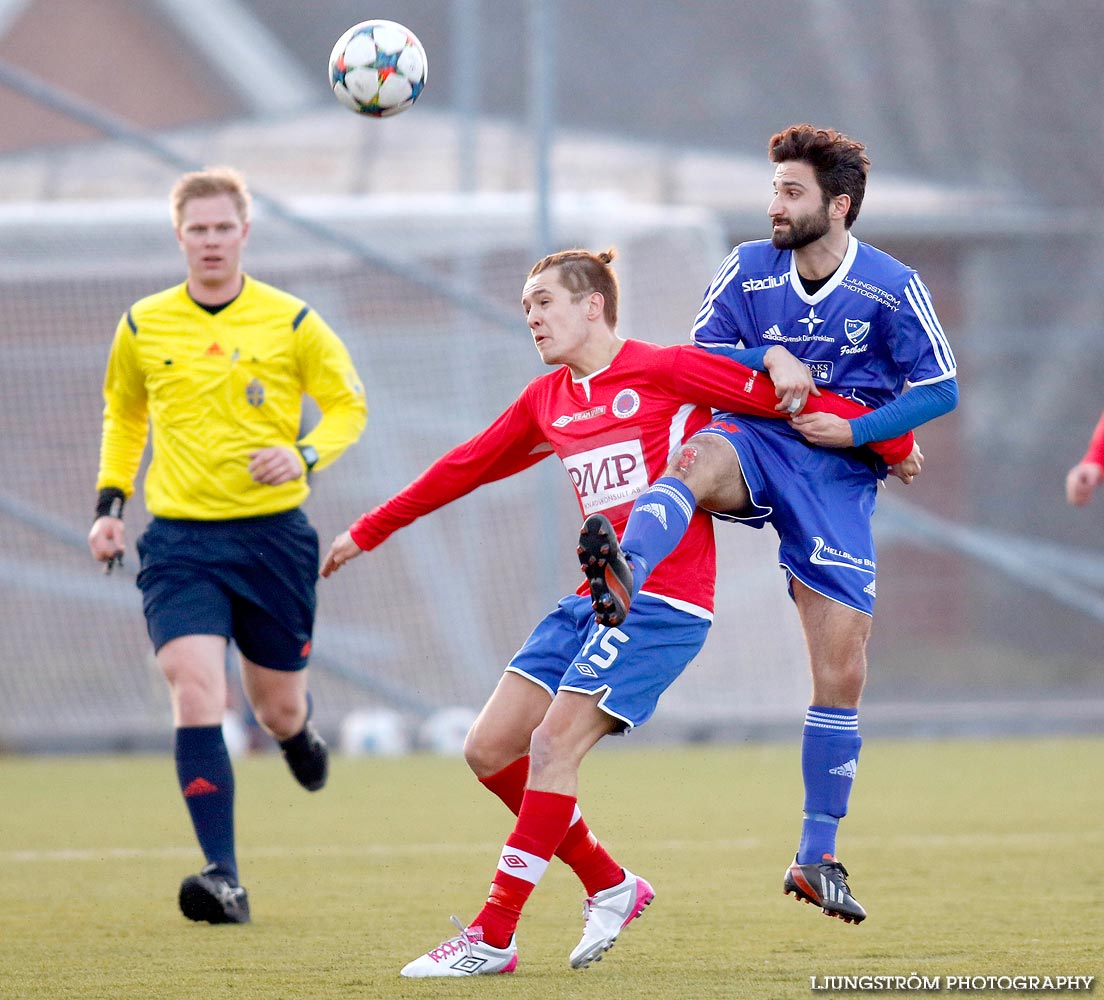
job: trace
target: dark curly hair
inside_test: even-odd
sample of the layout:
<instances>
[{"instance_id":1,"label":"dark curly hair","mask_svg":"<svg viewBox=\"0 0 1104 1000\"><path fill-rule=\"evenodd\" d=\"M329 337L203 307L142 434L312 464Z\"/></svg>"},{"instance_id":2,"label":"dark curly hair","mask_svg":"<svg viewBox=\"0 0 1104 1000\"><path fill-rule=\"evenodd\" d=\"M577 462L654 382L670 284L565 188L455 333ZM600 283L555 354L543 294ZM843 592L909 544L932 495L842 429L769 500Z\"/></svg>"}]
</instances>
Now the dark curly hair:
<instances>
[{"instance_id":1,"label":"dark curly hair","mask_svg":"<svg viewBox=\"0 0 1104 1000\"><path fill-rule=\"evenodd\" d=\"M859 213L863 200L870 163L863 144L833 129L819 128L807 123L792 126L774 135L769 142L769 159L775 163L795 160L807 163L813 168L826 203L833 197L843 194L850 196L850 207L845 218L845 225L849 230Z\"/></svg>"}]
</instances>

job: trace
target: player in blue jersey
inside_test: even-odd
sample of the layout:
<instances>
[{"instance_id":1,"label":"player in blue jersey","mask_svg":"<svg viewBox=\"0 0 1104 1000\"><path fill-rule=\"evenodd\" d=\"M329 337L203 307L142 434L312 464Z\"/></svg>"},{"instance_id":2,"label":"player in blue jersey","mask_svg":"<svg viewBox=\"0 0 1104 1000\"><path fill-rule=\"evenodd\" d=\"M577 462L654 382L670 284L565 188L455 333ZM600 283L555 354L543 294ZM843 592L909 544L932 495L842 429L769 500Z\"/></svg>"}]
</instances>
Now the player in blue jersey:
<instances>
[{"instance_id":1,"label":"player in blue jersey","mask_svg":"<svg viewBox=\"0 0 1104 1000\"><path fill-rule=\"evenodd\" d=\"M846 870L835 858L837 825L846 812L859 756L858 706L866 678L866 652L875 598L876 560L871 525L878 485L888 468L857 448L868 442L901 434L955 408L958 396L955 361L926 289L915 271L850 234L863 199L870 162L862 144L837 132L803 124L774 135L768 149L775 168L771 205L772 239L741 244L724 260L708 289L692 330L695 344L703 349L729 354L751 367L769 372L788 422L725 412L675 452L663 476L637 498L621 542L598 517L584 522L584 548L593 548L594 532L609 535L609 558L585 567L599 623L617 625L654 567L675 547L698 504L721 517L760 527L769 522L780 536L779 560L800 617L810 659L813 692L803 731L804 818L797 855L784 876L784 891L821 907L826 914L857 923L867 914L850 893ZM826 387L877 409L855 419L802 411L808 398ZM917 449L911 459L890 470L907 484L924 459Z\"/></svg>"}]
</instances>

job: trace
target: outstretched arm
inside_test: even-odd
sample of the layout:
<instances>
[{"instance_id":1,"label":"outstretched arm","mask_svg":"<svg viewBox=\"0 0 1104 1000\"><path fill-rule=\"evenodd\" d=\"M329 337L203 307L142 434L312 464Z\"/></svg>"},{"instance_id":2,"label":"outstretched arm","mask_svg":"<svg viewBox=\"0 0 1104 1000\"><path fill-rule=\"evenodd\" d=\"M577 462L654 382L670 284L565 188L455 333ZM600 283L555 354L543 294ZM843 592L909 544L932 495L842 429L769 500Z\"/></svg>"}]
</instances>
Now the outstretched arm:
<instances>
[{"instance_id":1,"label":"outstretched arm","mask_svg":"<svg viewBox=\"0 0 1104 1000\"><path fill-rule=\"evenodd\" d=\"M1073 506L1086 506L1092 499L1095 491L1104 478L1104 467L1098 464L1089 462L1080 462L1069 471L1066 478L1066 494L1068 503Z\"/></svg>"},{"instance_id":2,"label":"outstretched arm","mask_svg":"<svg viewBox=\"0 0 1104 1000\"><path fill-rule=\"evenodd\" d=\"M953 410L957 405L959 393L956 378L952 377L933 383L927 383L911 387L898 398L852 421L851 429L855 445L861 445L875 439L881 439L901 433L906 430L913 430L930 421Z\"/></svg>"},{"instance_id":3,"label":"outstretched arm","mask_svg":"<svg viewBox=\"0 0 1104 1000\"><path fill-rule=\"evenodd\" d=\"M958 399L957 382L953 378L937 383L914 387L894 401L851 420L842 420L830 414L807 412L796 415L791 422L811 443L824 447L845 447L866 444L871 436L882 438L908 430L953 409ZM908 485L921 470L924 457L916 444L907 456L886 458L890 473Z\"/></svg>"},{"instance_id":4,"label":"outstretched arm","mask_svg":"<svg viewBox=\"0 0 1104 1000\"><path fill-rule=\"evenodd\" d=\"M671 365L672 389L688 401L732 411L785 419L796 402L805 414L834 415L837 433L847 428L850 420L872 412L868 407L829 391L816 389L806 366L796 358L792 360L805 373L791 372L787 392L781 398L772 378L733 359L737 351L721 353L692 347L673 347L663 353ZM907 459L916 444L912 434L907 429L883 440L869 442L868 446L892 466ZM790 355L779 348L778 365L785 365ZM818 443L826 447L847 447L853 443L837 444L826 440Z\"/></svg>"},{"instance_id":5,"label":"outstretched arm","mask_svg":"<svg viewBox=\"0 0 1104 1000\"><path fill-rule=\"evenodd\" d=\"M335 538L323 560L320 570L320 575L325 578L329 577L346 563L359 555L364 551L352 539L351 531L347 530Z\"/></svg>"},{"instance_id":6,"label":"outstretched arm","mask_svg":"<svg viewBox=\"0 0 1104 1000\"><path fill-rule=\"evenodd\" d=\"M1104 479L1104 415L1103 413L1094 431L1087 451L1083 459L1068 472L1066 479L1066 489L1067 501L1074 506L1084 506L1090 502L1096 489Z\"/></svg>"},{"instance_id":7,"label":"outstretched arm","mask_svg":"<svg viewBox=\"0 0 1104 1000\"><path fill-rule=\"evenodd\" d=\"M465 495L482 485L511 476L533 465L551 453L522 396L490 426L442 456L399 493L362 516L334 540L322 564L321 576L328 577L350 559L381 544L395 531Z\"/></svg>"},{"instance_id":8,"label":"outstretched arm","mask_svg":"<svg viewBox=\"0 0 1104 1000\"><path fill-rule=\"evenodd\" d=\"M894 401L849 420L814 419L813 408L793 418L793 423L811 443L829 447L848 447L868 444L875 438L882 440L908 431L953 409L957 402L957 384L953 378L940 383L915 387Z\"/></svg>"}]
</instances>

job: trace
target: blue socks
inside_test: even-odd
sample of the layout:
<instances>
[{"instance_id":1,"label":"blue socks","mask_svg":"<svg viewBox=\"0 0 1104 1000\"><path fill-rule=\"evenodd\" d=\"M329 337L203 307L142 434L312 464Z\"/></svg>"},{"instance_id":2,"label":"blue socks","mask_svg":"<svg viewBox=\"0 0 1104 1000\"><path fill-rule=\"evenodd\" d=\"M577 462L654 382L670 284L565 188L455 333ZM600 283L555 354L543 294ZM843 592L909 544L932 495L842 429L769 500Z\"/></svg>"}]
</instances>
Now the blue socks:
<instances>
[{"instance_id":1,"label":"blue socks","mask_svg":"<svg viewBox=\"0 0 1104 1000\"><path fill-rule=\"evenodd\" d=\"M682 481L671 477L661 477L637 498L622 537L621 548L632 563L634 574L634 594L638 592L653 568L676 548L688 528L696 503L695 497Z\"/></svg>"},{"instance_id":2,"label":"blue socks","mask_svg":"<svg viewBox=\"0 0 1104 1000\"><path fill-rule=\"evenodd\" d=\"M196 835L207 862L215 864L219 872L237 881L238 875L234 841L234 778L230 759L222 734L221 726L179 727L175 734L175 762L180 787L190 814Z\"/></svg>"},{"instance_id":3,"label":"blue socks","mask_svg":"<svg viewBox=\"0 0 1104 1000\"><path fill-rule=\"evenodd\" d=\"M799 864L819 863L825 854L835 856L836 833L839 821L846 813L862 741L858 731L858 710L811 706L807 712L802 741L802 767L805 789L804 818L797 860Z\"/></svg>"}]
</instances>

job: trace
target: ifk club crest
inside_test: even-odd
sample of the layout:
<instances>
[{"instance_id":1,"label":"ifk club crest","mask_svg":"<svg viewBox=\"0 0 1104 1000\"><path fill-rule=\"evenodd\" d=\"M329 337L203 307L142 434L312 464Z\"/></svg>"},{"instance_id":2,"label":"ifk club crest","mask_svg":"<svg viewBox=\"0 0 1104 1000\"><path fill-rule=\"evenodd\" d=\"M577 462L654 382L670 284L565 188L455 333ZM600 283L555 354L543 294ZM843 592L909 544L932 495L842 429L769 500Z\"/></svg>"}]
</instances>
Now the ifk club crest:
<instances>
[{"instance_id":1,"label":"ifk club crest","mask_svg":"<svg viewBox=\"0 0 1104 1000\"><path fill-rule=\"evenodd\" d=\"M845 319L844 324L845 334L852 345L856 345L862 342L868 335L870 328L870 322L850 319Z\"/></svg>"}]
</instances>

